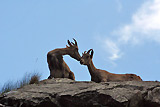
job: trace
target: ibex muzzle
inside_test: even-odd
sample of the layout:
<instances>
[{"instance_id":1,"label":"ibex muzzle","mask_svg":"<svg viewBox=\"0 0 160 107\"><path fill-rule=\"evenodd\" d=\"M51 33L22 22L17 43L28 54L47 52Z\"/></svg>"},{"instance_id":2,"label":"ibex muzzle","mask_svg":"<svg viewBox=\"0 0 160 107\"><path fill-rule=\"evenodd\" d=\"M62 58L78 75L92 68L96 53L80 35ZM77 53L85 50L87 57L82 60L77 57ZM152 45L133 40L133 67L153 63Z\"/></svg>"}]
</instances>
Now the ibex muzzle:
<instances>
[{"instance_id":1,"label":"ibex muzzle","mask_svg":"<svg viewBox=\"0 0 160 107\"><path fill-rule=\"evenodd\" d=\"M72 39L76 42L75 43L71 42L68 40L68 45L70 45L66 47L70 49L70 51L68 52L68 56L69 55L73 58L79 61L80 61L81 57L78 51L78 46L77 42L74 38Z\"/></svg>"}]
</instances>

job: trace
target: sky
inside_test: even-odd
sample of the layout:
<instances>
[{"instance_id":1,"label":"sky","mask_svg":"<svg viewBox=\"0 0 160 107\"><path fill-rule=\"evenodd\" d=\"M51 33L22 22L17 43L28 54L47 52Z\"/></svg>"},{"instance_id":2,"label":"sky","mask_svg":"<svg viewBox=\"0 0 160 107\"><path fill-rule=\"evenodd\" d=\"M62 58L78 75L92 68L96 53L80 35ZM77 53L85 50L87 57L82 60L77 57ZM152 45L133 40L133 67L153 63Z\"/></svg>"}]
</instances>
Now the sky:
<instances>
[{"instance_id":1,"label":"sky","mask_svg":"<svg viewBox=\"0 0 160 107\"><path fill-rule=\"evenodd\" d=\"M20 0L1 0L0 3L0 66L0 87L7 81L15 81L20 79L27 73L37 72L42 75L41 79L46 79L49 75L49 71L47 61L47 52L57 48L64 48L67 44L67 40L72 41L72 37L77 40L80 54L85 51L91 48L94 49L93 62L98 69L106 70L112 73L121 74L130 73L138 75L145 81L153 81L157 80L160 81L160 0L66 0L26 0L28 1ZM67 55L63 58L74 73L77 81L90 81L90 75L86 65L80 65L79 62Z\"/></svg>"}]
</instances>

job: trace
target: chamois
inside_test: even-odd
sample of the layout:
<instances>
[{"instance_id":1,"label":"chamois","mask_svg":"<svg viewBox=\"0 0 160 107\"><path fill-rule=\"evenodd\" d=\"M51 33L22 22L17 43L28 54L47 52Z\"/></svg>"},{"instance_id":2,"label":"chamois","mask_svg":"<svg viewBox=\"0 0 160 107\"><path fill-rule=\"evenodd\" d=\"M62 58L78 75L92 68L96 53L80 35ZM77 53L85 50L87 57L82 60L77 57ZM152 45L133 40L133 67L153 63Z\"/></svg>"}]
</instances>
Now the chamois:
<instances>
[{"instance_id":1,"label":"chamois","mask_svg":"<svg viewBox=\"0 0 160 107\"><path fill-rule=\"evenodd\" d=\"M73 39L75 43L71 42L68 39L68 44L69 46L66 45L66 48L61 48L55 49L49 52L48 52L47 56L47 60L50 72L50 77L49 75L48 79L54 78L52 77L57 78L68 78L74 80L75 80L75 78L74 74L70 69L63 59L63 55L68 55L77 60L80 61L81 57L78 51L78 47L77 42L73 37Z\"/></svg>"},{"instance_id":2,"label":"chamois","mask_svg":"<svg viewBox=\"0 0 160 107\"><path fill-rule=\"evenodd\" d=\"M142 79L138 76L134 74L114 74L104 70L98 69L95 67L92 61L93 55L93 49L92 49L88 50L87 54L86 51L83 53L81 54L83 54L81 58L80 63L83 65L87 65L89 71L91 76L91 81L98 82L96 83L102 82L117 81L142 81ZM90 53L91 50L91 54Z\"/></svg>"}]
</instances>

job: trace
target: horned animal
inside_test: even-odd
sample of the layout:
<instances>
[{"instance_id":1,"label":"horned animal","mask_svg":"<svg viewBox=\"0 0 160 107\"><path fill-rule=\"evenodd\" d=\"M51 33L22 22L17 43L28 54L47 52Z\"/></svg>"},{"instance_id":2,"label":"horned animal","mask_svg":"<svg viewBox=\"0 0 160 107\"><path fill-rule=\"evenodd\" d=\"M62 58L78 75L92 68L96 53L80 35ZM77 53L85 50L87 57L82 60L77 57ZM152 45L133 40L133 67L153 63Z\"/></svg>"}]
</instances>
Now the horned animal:
<instances>
[{"instance_id":1,"label":"horned animal","mask_svg":"<svg viewBox=\"0 0 160 107\"><path fill-rule=\"evenodd\" d=\"M73 37L73 39L75 43L71 42L68 39L68 44L69 46L66 45L66 48L61 48L55 49L49 52L48 52L47 56L47 60L50 72L50 76L47 78L50 79L54 77L55 78L68 78L74 80L75 80L75 78L74 74L70 69L66 63L63 59L63 55L68 55L73 58L79 61L80 61L81 57L78 51L78 47L77 42Z\"/></svg>"},{"instance_id":2,"label":"horned animal","mask_svg":"<svg viewBox=\"0 0 160 107\"><path fill-rule=\"evenodd\" d=\"M81 54L83 54L81 58L80 63L83 65L87 65L89 71L91 76L91 81L98 82L96 83L102 82L117 81L142 81L142 79L138 76L134 74L117 74L111 73L107 71L99 69L97 69L94 65L92 60L94 51L92 50L94 49L89 49L91 50L88 50L87 54L86 51L83 53ZM90 53L91 51L91 55Z\"/></svg>"}]
</instances>

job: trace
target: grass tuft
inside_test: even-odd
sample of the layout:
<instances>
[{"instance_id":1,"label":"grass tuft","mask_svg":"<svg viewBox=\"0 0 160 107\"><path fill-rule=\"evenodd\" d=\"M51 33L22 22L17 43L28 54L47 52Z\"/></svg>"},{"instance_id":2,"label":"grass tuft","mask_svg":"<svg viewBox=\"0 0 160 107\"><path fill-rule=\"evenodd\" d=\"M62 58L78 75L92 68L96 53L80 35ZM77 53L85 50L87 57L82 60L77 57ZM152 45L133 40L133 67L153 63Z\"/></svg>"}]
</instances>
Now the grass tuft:
<instances>
[{"instance_id":1,"label":"grass tuft","mask_svg":"<svg viewBox=\"0 0 160 107\"><path fill-rule=\"evenodd\" d=\"M40 80L41 76L37 73L34 73L31 77L29 83L30 84L38 84Z\"/></svg>"},{"instance_id":2,"label":"grass tuft","mask_svg":"<svg viewBox=\"0 0 160 107\"><path fill-rule=\"evenodd\" d=\"M9 81L4 84L0 90L0 94L3 95L3 94L13 90L15 90L19 88L23 88L22 87L27 85L30 84L35 84L33 83L38 84L39 83L41 75L38 73L34 73L36 72L32 73L28 73L30 74L26 73L23 77L23 78L15 82Z\"/></svg>"}]
</instances>

